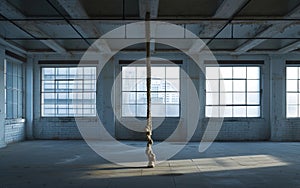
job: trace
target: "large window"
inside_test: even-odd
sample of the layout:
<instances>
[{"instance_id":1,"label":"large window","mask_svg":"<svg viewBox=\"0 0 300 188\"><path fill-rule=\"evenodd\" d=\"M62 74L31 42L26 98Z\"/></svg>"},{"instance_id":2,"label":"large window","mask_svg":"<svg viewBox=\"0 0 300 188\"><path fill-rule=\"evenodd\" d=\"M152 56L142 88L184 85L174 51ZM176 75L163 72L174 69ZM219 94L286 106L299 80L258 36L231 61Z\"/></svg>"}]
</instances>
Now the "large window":
<instances>
[{"instance_id":1,"label":"large window","mask_svg":"<svg viewBox=\"0 0 300 188\"><path fill-rule=\"evenodd\" d=\"M6 118L9 119L18 118L22 118L23 114L23 72L22 65L21 63L17 63L10 60L5 60L4 66L5 84L5 104Z\"/></svg>"},{"instance_id":2,"label":"large window","mask_svg":"<svg viewBox=\"0 0 300 188\"><path fill-rule=\"evenodd\" d=\"M299 82L300 76L300 72L299 67L286 67L286 117L289 118L299 118L300 116L300 91L300 80Z\"/></svg>"},{"instance_id":3,"label":"large window","mask_svg":"<svg viewBox=\"0 0 300 188\"><path fill-rule=\"evenodd\" d=\"M206 117L261 117L260 108L260 67L256 66L228 66L224 67L206 67Z\"/></svg>"},{"instance_id":4,"label":"large window","mask_svg":"<svg viewBox=\"0 0 300 188\"><path fill-rule=\"evenodd\" d=\"M44 67L40 70L42 71L41 82L41 115L49 117L60 117L89 116L96 116L96 67L55 67L57 68L49 67Z\"/></svg>"},{"instance_id":5,"label":"large window","mask_svg":"<svg viewBox=\"0 0 300 188\"><path fill-rule=\"evenodd\" d=\"M152 111L151 112L153 117L179 117L180 113L180 104L179 100L180 92L180 67L174 66L153 66L151 69L151 107ZM122 117L146 117L147 104L146 87L146 66L122 66Z\"/></svg>"}]
</instances>

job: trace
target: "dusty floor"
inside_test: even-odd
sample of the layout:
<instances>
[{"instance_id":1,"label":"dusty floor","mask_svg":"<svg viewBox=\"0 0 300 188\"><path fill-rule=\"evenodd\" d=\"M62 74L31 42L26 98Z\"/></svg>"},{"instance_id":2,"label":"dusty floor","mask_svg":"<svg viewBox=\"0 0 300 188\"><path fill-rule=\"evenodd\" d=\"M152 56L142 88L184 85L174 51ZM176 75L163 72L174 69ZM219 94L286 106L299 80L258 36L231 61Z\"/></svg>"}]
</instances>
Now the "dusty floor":
<instances>
[{"instance_id":1,"label":"dusty floor","mask_svg":"<svg viewBox=\"0 0 300 188\"><path fill-rule=\"evenodd\" d=\"M83 141L27 141L22 143L11 144L0 150L0 188L43 187L141 187L145 188L150 187L160 188L179 187L262 187L300 187L300 143L256 142L215 142L208 150L203 153L198 152L198 143L190 143L180 152L176 156L152 169L145 168L141 166L124 167L109 163L98 155ZM126 144L144 146L145 142L126 142Z\"/></svg>"}]
</instances>

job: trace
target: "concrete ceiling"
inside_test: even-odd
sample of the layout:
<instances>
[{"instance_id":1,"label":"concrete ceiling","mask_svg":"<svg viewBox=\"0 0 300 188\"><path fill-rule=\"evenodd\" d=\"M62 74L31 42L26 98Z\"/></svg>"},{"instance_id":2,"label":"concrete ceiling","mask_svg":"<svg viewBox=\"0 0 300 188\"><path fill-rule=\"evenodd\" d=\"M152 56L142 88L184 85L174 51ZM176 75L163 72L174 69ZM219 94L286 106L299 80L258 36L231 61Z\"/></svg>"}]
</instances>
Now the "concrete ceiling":
<instances>
[{"instance_id":1,"label":"concrete ceiling","mask_svg":"<svg viewBox=\"0 0 300 188\"><path fill-rule=\"evenodd\" d=\"M300 0L178 0L58 0L2 0L0 7L0 42L25 53L34 53L53 52L57 53L84 52L93 42L104 34L113 30L125 24L144 20L145 11L150 11L152 20L171 22L187 29L202 39L212 51L235 54L254 53L278 53L299 52L300 44ZM186 43L181 46L193 53L199 53L204 47L200 45ZM134 33L140 33L143 37L143 31L134 31L124 30L114 34L116 38L128 37ZM172 50L171 47L155 43L155 51ZM109 41L104 48L109 51L117 48L114 41ZM144 45L135 45L128 48L128 50L144 50ZM179 37L174 33L167 31L168 36ZM161 25L157 30L164 27ZM185 33L183 37L188 37Z\"/></svg>"}]
</instances>

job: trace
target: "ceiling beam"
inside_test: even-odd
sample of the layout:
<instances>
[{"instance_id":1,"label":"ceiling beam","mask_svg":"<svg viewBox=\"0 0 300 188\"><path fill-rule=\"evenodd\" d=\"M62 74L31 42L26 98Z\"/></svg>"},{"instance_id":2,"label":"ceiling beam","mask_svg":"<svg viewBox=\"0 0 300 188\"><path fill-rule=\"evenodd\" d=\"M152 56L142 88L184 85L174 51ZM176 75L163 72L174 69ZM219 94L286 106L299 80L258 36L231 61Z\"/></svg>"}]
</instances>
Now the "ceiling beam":
<instances>
[{"instance_id":1,"label":"ceiling beam","mask_svg":"<svg viewBox=\"0 0 300 188\"><path fill-rule=\"evenodd\" d=\"M289 22L283 23L285 22L274 24L272 25L263 31L257 34L255 37L260 38L269 37L273 37L281 33L283 33L284 30L291 25L296 24L298 23L294 21L293 22ZM267 40L268 39L253 39L249 40L237 48L232 54L235 55L239 55L244 53L250 50ZM285 16L282 18L292 18L296 17L300 15L300 5L293 10L293 11L289 13Z\"/></svg>"},{"instance_id":2,"label":"ceiling beam","mask_svg":"<svg viewBox=\"0 0 300 188\"><path fill-rule=\"evenodd\" d=\"M245 3L247 3L248 0L224 0L220 6L218 8L213 17L214 18L224 18L228 19L232 17Z\"/></svg>"},{"instance_id":3,"label":"ceiling beam","mask_svg":"<svg viewBox=\"0 0 300 188\"><path fill-rule=\"evenodd\" d=\"M224 0L220 6L219 6L214 15L213 18L227 19L231 19L237 12L238 11L249 1L247 0ZM213 39L207 39L202 41L201 43L200 41L195 41L189 50L189 53L199 53L206 45ZM205 27L202 33L210 33L211 36L215 36L219 31L220 33L220 29L222 29L229 23L224 22L224 23L219 26L221 27L215 27L213 28L209 27Z\"/></svg>"},{"instance_id":4,"label":"ceiling beam","mask_svg":"<svg viewBox=\"0 0 300 188\"><path fill-rule=\"evenodd\" d=\"M296 50L300 48L300 41L297 41L293 43L280 49L277 51L279 54L283 54Z\"/></svg>"},{"instance_id":5,"label":"ceiling beam","mask_svg":"<svg viewBox=\"0 0 300 188\"><path fill-rule=\"evenodd\" d=\"M18 18L22 19L26 19L26 16L24 15L18 10L10 4L5 0L4 0L1 2L0 11L1 14L9 19ZM15 24L22 28L31 34L36 37L40 37L51 38L41 30L34 25L30 25L24 22L20 22L16 23L14 21L14 25ZM41 42L56 52L61 53L66 53L66 50L56 42L53 40L43 40L39 41Z\"/></svg>"},{"instance_id":6,"label":"ceiling beam","mask_svg":"<svg viewBox=\"0 0 300 188\"><path fill-rule=\"evenodd\" d=\"M20 47L15 46L17 45L12 44L9 42L0 37L0 44L4 45L5 46L15 50L24 54L27 54L27 51L24 49Z\"/></svg>"},{"instance_id":7,"label":"ceiling beam","mask_svg":"<svg viewBox=\"0 0 300 188\"><path fill-rule=\"evenodd\" d=\"M146 12L150 12L150 19L156 19L158 16L159 0L139 0L139 15L141 19L145 19Z\"/></svg>"},{"instance_id":8,"label":"ceiling beam","mask_svg":"<svg viewBox=\"0 0 300 188\"><path fill-rule=\"evenodd\" d=\"M73 19L89 19L89 17L86 11L81 4L79 0L57 0L58 2L65 10L70 16ZM83 25L78 25L79 29L84 33L82 34L86 36L84 37L97 36L101 36L102 33L97 28L91 21L87 20L84 22L87 24ZM112 52L109 46L105 40L100 40L102 41L96 41L94 44L96 48L98 48L99 51L106 53L110 53Z\"/></svg>"}]
</instances>

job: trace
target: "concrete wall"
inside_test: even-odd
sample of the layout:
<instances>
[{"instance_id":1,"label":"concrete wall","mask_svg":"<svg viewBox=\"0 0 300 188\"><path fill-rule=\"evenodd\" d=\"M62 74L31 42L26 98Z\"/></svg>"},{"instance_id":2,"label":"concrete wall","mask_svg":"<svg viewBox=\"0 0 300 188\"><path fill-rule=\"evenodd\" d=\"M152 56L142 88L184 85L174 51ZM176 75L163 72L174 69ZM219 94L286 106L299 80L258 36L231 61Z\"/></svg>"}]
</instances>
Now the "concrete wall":
<instances>
[{"instance_id":1,"label":"concrete wall","mask_svg":"<svg viewBox=\"0 0 300 188\"><path fill-rule=\"evenodd\" d=\"M284 141L300 141L300 119L285 119L285 60L300 60L300 55L280 55L275 56L269 55L244 55L240 56L220 55L216 55L217 60L261 60L265 63L261 65L263 90L262 95L262 118L243 118L225 119L222 127L217 137L218 141L256 141L261 140ZM135 132L122 125L125 124L135 126L134 121L129 119L118 119L115 116L120 108L120 96L118 93L118 83L113 84L120 70L119 60L136 60L144 57L144 54L139 52L131 53L119 53L105 66L98 79L97 86L97 108L98 114L103 124L110 134L120 139L144 139L144 134L139 132ZM82 139L76 124L73 118L44 118L40 117L40 80L40 69L39 60L78 60L81 56L73 55L66 56L52 55L47 56L42 55L33 57L34 75L34 90L33 94L34 104L33 123L32 127L33 133L33 137L37 139ZM207 127L208 119L204 116L205 91L204 76L191 59L183 55L169 52L170 53L157 53L156 56L167 59L178 60L182 60L184 69L192 80L199 94L200 105L200 118L195 132L191 141L200 141ZM163 140L171 134L178 123L182 126L179 134L186 136L189 127L189 123L186 117L189 112L187 105L184 100L188 97L188 88L182 88L181 98L182 102L182 120L177 119L167 120L158 128L154 132L154 139L159 140ZM202 57L202 62L210 58L208 57ZM82 118L83 122L89 120ZM180 135L177 139L181 140ZM112 108L115 107L115 112Z\"/></svg>"}]
</instances>

